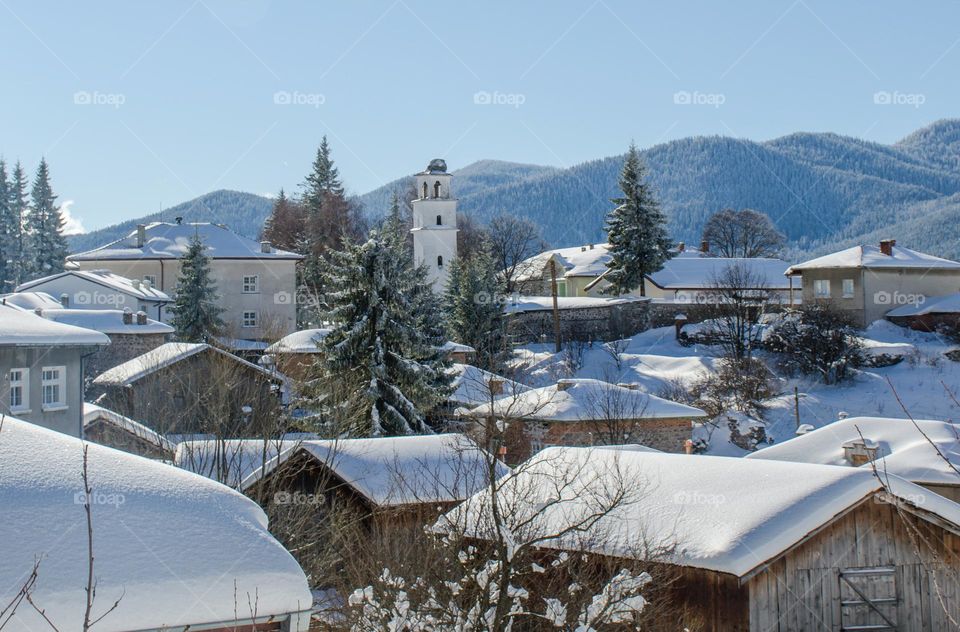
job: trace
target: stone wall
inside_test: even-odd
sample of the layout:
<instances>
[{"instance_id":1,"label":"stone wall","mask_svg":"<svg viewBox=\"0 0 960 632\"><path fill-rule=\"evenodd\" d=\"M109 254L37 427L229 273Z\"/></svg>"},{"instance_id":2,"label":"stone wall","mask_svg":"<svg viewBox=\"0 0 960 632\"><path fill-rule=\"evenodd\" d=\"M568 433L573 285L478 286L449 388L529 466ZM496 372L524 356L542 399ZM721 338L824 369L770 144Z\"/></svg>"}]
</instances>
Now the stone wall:
<instances>
[{"instance_id":1,"label":"stone wall","mask_svg":"<svg viewBox=\"0 0 960 632\"><path fill-rule=\"evenodd\" d=\"M116 366L150 351L158 347L166 342L166 334L161 333L149 334L108 334L112 343L85 359L84 372L85 378L91 380L105 371Z\"/></svg>"},{"instance_id":2,"label":"stone wall","mask_svg":"<svg viewBox=\"0 0 960 632\"><path fill-rule=\"evenodd\" d=\"M567 308L560 310L560 321L561 339L565 341L575 340L582 341L608 341L622 339L636 334L649 328L649 301L638 300L600 306ZM507 329L512 341L516 344L554 341L554 326L552 309L543 309L507 313Z\"/></svg>"}]
</instances>

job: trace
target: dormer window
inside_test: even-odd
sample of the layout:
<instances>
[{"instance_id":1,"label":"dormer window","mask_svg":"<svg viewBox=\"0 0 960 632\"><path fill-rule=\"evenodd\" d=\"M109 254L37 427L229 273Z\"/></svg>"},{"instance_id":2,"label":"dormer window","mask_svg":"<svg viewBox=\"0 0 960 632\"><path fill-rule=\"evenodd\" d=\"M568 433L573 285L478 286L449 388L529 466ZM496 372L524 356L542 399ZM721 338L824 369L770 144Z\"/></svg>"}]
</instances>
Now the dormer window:
<instances>
[{"instance_id":1,"label":"dormer window","mask_svg":"<svg viewBox=\"0 0 960 632\"><path fill-rule=\"evenodd\" d=\"M442 256L438 256L437 259L437 264L438 268L442 268L443 266L443 258Z\"/></svg>"},{"instance_id":2,"label":"dormer window","mask_svg":"<svg viewBox=\"0 0 960 632\"><path fill-rule=\"evenodd\" d=\"M436 223L438 226L442 225L442 215L437 215L436 218Z\"/></svg>"}]
</instances>

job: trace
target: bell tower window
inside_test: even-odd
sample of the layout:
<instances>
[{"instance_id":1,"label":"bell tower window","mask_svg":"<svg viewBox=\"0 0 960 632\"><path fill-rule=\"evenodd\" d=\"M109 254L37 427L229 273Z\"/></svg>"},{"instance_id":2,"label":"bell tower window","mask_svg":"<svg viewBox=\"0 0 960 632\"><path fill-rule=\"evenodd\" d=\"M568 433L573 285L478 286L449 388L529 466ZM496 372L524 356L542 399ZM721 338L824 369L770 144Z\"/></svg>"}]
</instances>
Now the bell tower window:
<instances>
[{"instance_id":1,"label":"bell tower window","mask_svg":"<svg viewBox=\"0 0 960 632\"><path fill-rule=\"evenodd\" d=\"M438 254L437 260L437 264L438 268L442 268L443 266L443 257L439 255Z\"/></svg>"},{"instance_id":2,"label":"bell tower window","mask_svg":"<svg viewBox=\"0 0 960 632\"><path fill-rule=\"evenodd\" d=\"M422 190L423 188L422 195L422 199L426 199L428 196L428 186L426 182L424 182L423 185Z\"/></svg>"},{"instance_id":3,"label":"bell tower window","mask_svg":"<svg viewBox=\"0 0 960 632\"><path fill-rule=\"evenodd\" d=\"M436 181L434 185L434 198L439 198L440 196L440 188L441 186L439 181Z\"/></svg>"},{"instance_id":4,"label":"bell tower window","mask_svg":"<svg viewBox=\"0 0 960 632\"><path fill-rule=\"evenodd\" d=\"M437 226L442 225L442 215L437 215L436 218L436 224L439 225Z\"/></svg>"}]
</instances>

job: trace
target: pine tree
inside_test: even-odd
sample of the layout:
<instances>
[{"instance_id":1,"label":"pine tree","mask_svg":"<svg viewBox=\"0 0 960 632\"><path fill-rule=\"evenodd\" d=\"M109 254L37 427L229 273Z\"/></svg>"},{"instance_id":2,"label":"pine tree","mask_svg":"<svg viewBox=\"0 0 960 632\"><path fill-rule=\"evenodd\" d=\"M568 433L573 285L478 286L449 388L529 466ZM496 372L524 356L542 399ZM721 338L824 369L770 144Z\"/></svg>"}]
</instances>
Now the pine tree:
<instances>
[{"instance_id":1,"label":"pine tree","mask_svg":"<svg viewBox=\"0 0 960 632\"><path fill-rule=\"evenodd\" d=\"M326 135L324 135L312 166L312 171L306 178L303 185L304 191L303 201L309 207L321 208L327 195L343 197L345 191L339 178L339 172L332 159Z\"/></svg>"},{"instance_id":2,"label":"pine tree","mask_svg":"<svg viewBox=\"0 0 960 632\"><path fill-rule=\"evenodd\" d=\"M286 195L285 191L281 189L274 203L271 213L265 222L262 232L263 238L275 246L285 250L294 250L303 239L303 214L297 203Z\"/></svg>"},{"instance_id":3,"label":"pine tree","mask_svg":"<svg viewBox=\"0 0 960 632\"><path fill-rule=\"evenodd\" d=\"M662 269L664 263L670 256L671 243L666 232L666 220L649 184L645 182L645 169L635 145L631 143L618 183L624 196L610 200L618 206L607 216L608 243L611 259L608 263L605 278L610 284L606 291L613 294L623 294L639 287L641 296L645 296L645 276Z\"/></svg>"},{"instance_id":4,"label":"pine tree","mask_svg":"<svg viewBox=\"0 0 960 632\"><path fill-rule=\"evenodd\" d=\"M220 316L222 309L219 305L215 284L210 275L210 262L204 251L206 247L197 232L190 241L187 251L180 260L180 270L171 324L176 330L177 338L183 342L206 342L213 336L222 331L224 324Z\"/></svg>"},{"instance_id":5,"label":"pine tree","mask_svg":"<svg viewBox=\"0 0 960 632\"><path fill-rule=\"evenodd\" d=\"M66 240L62 232L64 221L51 186L48 166L45 159L41 159L31 191L31 202L26 223L29 240L30 266L30 275L35 278L63 272L68 249Z\"/></svg>"},{"instance_id":6,"label":"pine tree","mask_svg":"<svg viewBox=\"0 0 960 632\"><path fill-rule=\"evenodd\" d=\"M20 227L19 219L15 217L11 208L11 184L8 179L6 163L0 158L0 292L12 291L16 286L17 270L21 254L17 251L17 241Z\"/></svg>"},{"instance_id":7,"label":"pine tree","mask_svg":"<svg viewBox=\"0 0 960 632\"><path fill-rule=\"evenodd\" d=\"M497 276L497 271L487 245L483 244L472 257L468 259L458 257L451 263L450 280L444 296L448 330L452 340L474 347L477 351L476 360L478 366L489 371L498 371L506 346L503 307L500 300L502 285Z\"/></svg>"},{"instance_id":8,"label":"pine tree","mask_svg":"<svg viewBox=\"0 0 960 632\"><path fill-rule=\"evenodd\" d=\"M397 238L374 230L367 241L361 244L347 243L343 251L333 251L327 268L330 309L327 318L336 325L323 342L322 385L324 400L335 408L334 417L342 421L348 434L371 436L409 434L430 432L425 415L448 397L450 379L440 347L444 341L442 321L423 268L411 268L409 257Z\"/></svg>"},{"instance_id":9,"label":"pine tree","mask_svg":"<svg viewBox=\"0 0 960 632\"><path fill-rule=\"evenodd\" d=\"M17 286L25 280L29 269L28 261L33 257L29 250L30 245L26 230L26 225L29 206L28 195L28 180L24 169L19 161L15 165L10 185L9 196L9 211L13 221L13 231L14 251L17 255L14 266L14 281Z\"/></svg>"}]
</instances>

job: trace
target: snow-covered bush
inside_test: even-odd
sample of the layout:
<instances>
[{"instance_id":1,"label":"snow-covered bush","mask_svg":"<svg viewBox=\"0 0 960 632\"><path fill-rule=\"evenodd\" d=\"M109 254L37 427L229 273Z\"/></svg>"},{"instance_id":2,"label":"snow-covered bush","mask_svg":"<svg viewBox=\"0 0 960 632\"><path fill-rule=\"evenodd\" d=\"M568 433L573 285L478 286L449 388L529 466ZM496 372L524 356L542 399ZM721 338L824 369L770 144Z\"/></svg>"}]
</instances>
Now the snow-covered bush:
<instances>
[{"instance_id":1,"label":"snow-covered bush","mask_svg":"<svg viewBox=\"0 0 960 632\"><path fill-rule=\"evenodd\" d=\"M764 343L767 349L781 354L780 365L789 372L818 375L823 382L830 384L841 382L852 375L850 370L864 365L864 355L861 342L848 316L828 306L816 304L785 314L765 332Z\"/></svg>"},{"instance_id":2,"label":"snow-covered bush","mask_svg":"<svg viewBox=\"0 0 960 632\"><path fill-rule=\"evenodd\" d=\"M704 375L692 384L689 390L693 398L692 405L702 409L713 418L727 411L738 411L754 417L762 417L764 410L763 401L777 394L776 388L768 368L760 359L727 359L718 363L718 372Z\"/></svg>"}]
</instances>

